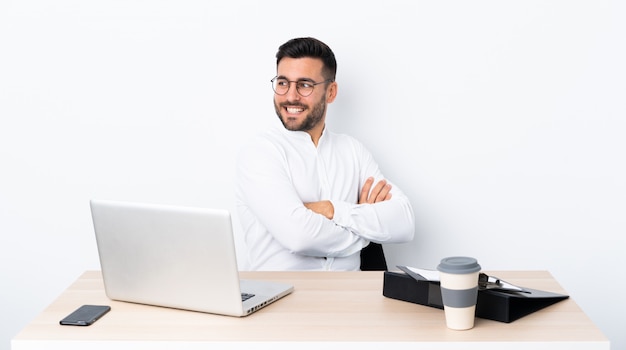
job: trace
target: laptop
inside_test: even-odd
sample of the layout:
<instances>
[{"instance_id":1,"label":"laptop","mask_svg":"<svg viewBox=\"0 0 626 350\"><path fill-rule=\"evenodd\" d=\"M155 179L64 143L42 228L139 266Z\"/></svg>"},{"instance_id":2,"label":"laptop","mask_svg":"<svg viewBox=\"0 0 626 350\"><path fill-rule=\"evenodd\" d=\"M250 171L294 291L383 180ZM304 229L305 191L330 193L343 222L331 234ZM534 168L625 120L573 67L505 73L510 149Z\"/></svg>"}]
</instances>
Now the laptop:
<instances>
[{"instance_id":1,"label":"laptop","mask_svg":"<svg viewBox=\"0 0 626 350\"><path fill-rule=\"evenodd\" d=\"M91 200L90 204L106 295L114 300L233 316L246 316L293 292L293 286L283 283L255 280L240 280L238 268L230 213L225 210L182 207L114 201Z\"/></svg>"}]
</instances>

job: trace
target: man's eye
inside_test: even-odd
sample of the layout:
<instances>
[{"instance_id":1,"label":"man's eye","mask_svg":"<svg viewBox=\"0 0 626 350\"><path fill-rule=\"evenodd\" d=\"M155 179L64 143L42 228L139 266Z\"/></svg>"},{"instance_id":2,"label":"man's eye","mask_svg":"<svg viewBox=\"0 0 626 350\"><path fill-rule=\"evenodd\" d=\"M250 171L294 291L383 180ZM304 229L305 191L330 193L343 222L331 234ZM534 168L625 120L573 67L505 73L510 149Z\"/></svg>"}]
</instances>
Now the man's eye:
<instances>
[{"instance_id":1,"label":"man's eye","mask_svg":"<svg viewBox=\"0 0 626 350\"><path fill-rule=\"evenodd\" d=\"M286 80L278 80L276 84L278 85L276 86L279 86L284 87L289 85L289 82Z\"/></svg>"},{"instance_id":2,"label":"man's eye","mask_svg":"<svg viewBox=\"0 0 626 350\"><path fill-rule=\"evenodd\" d=\"M308 82L298 82L299 87L301 88L308 89L313 88L313 84Z\"/></svg>"}]
</instances>

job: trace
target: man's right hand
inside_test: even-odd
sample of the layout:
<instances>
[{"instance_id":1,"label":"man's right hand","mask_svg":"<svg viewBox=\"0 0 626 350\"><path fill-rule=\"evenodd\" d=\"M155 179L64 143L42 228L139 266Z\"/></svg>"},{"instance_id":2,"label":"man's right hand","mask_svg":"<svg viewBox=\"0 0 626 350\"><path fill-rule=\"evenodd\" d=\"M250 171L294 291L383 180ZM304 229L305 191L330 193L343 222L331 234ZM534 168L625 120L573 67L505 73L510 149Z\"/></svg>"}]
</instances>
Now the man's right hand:
<instances>
[{"instance_id":1,"label":"man's right hand","mask_svg":"<svg viewBox=\"0 0 626 350\"><path fill-rule=\"evenodd\" d=\"M380 181L372 188L374 182L374 178L370 177L365 182L361 191L359 200L359 204L371 204L387 200L389 200L392 196L390 192L392 186L384 179Z\"/></svg>"}]
</instances>

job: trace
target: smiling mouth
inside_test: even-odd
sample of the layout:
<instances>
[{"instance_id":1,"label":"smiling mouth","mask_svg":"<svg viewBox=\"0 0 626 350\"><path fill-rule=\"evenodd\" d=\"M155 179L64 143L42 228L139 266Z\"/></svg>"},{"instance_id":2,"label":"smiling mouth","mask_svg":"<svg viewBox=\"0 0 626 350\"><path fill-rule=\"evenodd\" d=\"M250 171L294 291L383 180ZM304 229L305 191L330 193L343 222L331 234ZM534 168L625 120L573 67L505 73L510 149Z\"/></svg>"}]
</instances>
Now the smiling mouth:
<instances>
[{"instance_id":1,"label":"smiling mouth","mask_svg":"<svg viewBox=\"0 0 626 350\"><path fill-rule=\"evenodd\" d=\"M303 106L295 106L291 105L293 106L283 106L284 110L289 114L299 114L305 111L307 109Z\"/></svg>"}]
</instances>

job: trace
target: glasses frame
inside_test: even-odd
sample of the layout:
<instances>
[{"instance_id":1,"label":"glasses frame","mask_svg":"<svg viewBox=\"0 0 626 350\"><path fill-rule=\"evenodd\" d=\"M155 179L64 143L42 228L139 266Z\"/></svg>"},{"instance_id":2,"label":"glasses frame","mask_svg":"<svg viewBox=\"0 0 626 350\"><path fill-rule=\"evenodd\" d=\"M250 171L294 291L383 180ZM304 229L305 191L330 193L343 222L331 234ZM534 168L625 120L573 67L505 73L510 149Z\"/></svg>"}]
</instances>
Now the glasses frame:
<instances>
[{"instance_id":1,"label":"glasses frame","mask_svg":"<svg viewBox=\"0 0 626 350\"><path fill-rule=\"evenodd\" d=\"M279 76L275 76L272 80L271 78L272 88L275 94L282 96L286 95L289 91L291 87L291 83L296 83L296 90L299 95L303 97L308 97L313 93L315 86L322 84L334 82L334 79L327 79L323 81L319 82L314 82L313 80L305 79L298 80L294 81L289 80L285 78L280 78ZM279 79L283 79L289 83L286 91L282 94L277 92L275 88L275 81ZM301 93L299 87L298 83L306 83L312 85L311 93L305 95Z\"/></svg>"}]
</instances>

